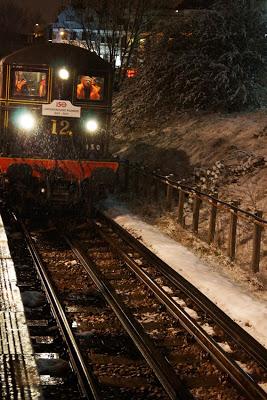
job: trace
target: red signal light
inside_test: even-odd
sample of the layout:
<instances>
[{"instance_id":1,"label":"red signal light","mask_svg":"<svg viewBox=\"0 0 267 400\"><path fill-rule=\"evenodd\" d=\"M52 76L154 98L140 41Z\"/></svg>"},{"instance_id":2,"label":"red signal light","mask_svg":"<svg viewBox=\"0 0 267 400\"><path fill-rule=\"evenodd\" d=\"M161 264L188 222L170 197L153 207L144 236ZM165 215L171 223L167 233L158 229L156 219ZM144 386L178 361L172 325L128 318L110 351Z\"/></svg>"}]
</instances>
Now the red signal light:
<instances>
[{"instance_id":1,"label":"red signal light","mask_svg":"<svg viewBox=\"0 0 267 400\"><path fill-rule=\"evenodd\" d=\"M136 76L137 72L137 70L135 69L127 69L127 76L128 78L132 78Z\"/></svg>"}]
</instances>

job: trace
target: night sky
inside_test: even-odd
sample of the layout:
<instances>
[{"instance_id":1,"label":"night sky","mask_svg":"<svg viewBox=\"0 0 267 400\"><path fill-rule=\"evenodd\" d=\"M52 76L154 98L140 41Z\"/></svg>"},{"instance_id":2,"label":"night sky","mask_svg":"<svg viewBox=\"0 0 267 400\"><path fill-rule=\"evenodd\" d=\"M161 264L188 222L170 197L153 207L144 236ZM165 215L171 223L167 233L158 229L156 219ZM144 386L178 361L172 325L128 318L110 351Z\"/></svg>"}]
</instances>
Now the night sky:
<instances>
[{"instance_id":1,"label":"night sky","mask_svg":"<svg viewBox=\"0 0 267 400\"><path fill-rule=\"evenodd\" d=\"M15 3L21 6L22 4L29 9L34 13L38 13L42 15L43 19L47 22L53 22L57 14L58 9L61 5L62 4L62 0L14 0L14 4Z\"/></svg>"}]
</instances>

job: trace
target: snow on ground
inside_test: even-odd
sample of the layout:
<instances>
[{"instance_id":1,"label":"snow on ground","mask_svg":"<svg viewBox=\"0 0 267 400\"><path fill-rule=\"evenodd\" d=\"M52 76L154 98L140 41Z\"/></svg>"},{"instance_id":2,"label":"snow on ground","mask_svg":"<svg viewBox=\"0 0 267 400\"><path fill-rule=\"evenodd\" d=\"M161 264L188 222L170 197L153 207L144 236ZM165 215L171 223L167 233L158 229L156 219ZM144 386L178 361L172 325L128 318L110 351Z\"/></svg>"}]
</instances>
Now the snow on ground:
<instances>
[{"instance_id":1,"label":"snow on ground","mask_svg":"<svg viewBox=\"0 0 267 400\"><path fill-rule=\"evenodd\" d=\"M206 264L190 251L151 225L142 221L140 218L130 213L125 206L115 204L111 198L104 202L104 207L108 215L133 234L164 261L185 278L187 279L243 328L264 346L267 348L267 302L257 299L243 288L223 274L213 270L212 267Z\"/></svg>"}]
</instances>

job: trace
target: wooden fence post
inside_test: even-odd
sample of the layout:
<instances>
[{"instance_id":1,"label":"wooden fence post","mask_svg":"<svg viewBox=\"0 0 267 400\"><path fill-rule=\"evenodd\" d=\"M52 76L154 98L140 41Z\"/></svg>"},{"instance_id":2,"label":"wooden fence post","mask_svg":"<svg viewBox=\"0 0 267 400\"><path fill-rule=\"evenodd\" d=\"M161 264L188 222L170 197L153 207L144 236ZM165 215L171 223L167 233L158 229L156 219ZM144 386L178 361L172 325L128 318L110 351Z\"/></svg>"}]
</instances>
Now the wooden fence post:
<instances>
[{"instance_id":1,"label":"wooden fence post","mask_svg":"<svg viewBox=\"0 0 267 400\"><path fill-rule=\"evenodd\" d=\"M236 250L236 236L237 228L238 212L237 208L239 204L238 202L234 201L233 200L232 204L234 208L230 208L230 222L229 233L228 250L228 254L229 258L233 261L235 260Z\"/></svg>"},{"instance_id":2,"label":"wooden fence post","mask_svg":"<svg viewBox=\"0 0 267 400\"><path fill-rule=\"evenodd\" d=\"M135 192L137 196L139 194L140 182L140 173L139 169L136 168L135 171L135 183L134 188L135 186Z\"/></svg>"},{"instance_id":3,"label":"wooden fence post","mask_svg":"<svg viewBox=\"0 0 267 400\"><path fill-rule=\"evenodd\" d=\"M144 195L147 199L151 193L151 179L152 177L150 173L146 173L144 176L144 186L145 184L144 191Z\"/></svg>"},{"instance_id":4,"label":"wooden fence post","mask_svg":"<svg viewBox=\"0 0 267 400\"><path fill-rule=\"evenodd\" d=\"M251 269L253 273L259 272L260 256L261 244L261 240L262 228L256 219L254 223L253 238L252 261L251 262ZM264 212L257 210L255 213L256 216L262 218Z\"/></svg>"},{"instance_id":5,"label":"wooden fence post","mask_svg":"<svg viewBox=\"0 0 267 400\"><path fill-rule=\"evenodd\" d=\"M145 198L148 197L148 176L146 172L146 171L143 172L142 181L142 187L143 195Z\"/></svg>"},{"instance_id":6,"label":"wooden fence post","mask_svg":"<svg viewBox=\"0 0 267 400\"><path fill-rule=\"evenodd\" d=\"M166 197L166 206L167 210L170 210L172 205L173 195L173 187L169 184L167 184Z\"/></svg>"},{"instance_id":7,"label":"wooden fence post","mask_svg":"<svg viewBox=\"0 0 267 400\"><path fill-rule=\"evenodd\" d=\"M185 193L180 187L179 190L179 194L178 211L178 223L181 225L183 225L183 219L184 207L185 197Z\"/></svg>"},{"instance_id":8,"label":"wooden fence post","mask_svg":"<svg viewBox=\"0 0 267 400\"><path fill-rule=\"evenodd\" d=\"M199 220L199 216L200 208L202 201L200 197L195 193L194 196L193 213L193 224L192 228L194 233L198 233Z\"/></svg>"},{"instance_id":9,"label":"wooden fence post","mask_svg":"<svg viewBox=\"0 0 267 400\"><path fill-rule=\"evenodd\" d=\"M139 172L139 193L142 197L144 193L143 194L144 188L144 173L142 167Z\"/></svg>"},{"instance_id":10,"label":"wooden fence post","mask_svg":"<svg viewBox=\"0 0 267 400\"><path fill-rule=\"evenodd\" d=\"M148 196L147 195L147 186L146 181L147 183L147 178L146 171L143 169L142 168L141 175L141 186L142 190L141 195L144 197Z\"/></svg>"},{"instance_id":11,"label":"wooden fence post","mask_svg":"<svg viewBox=\"0 0 267 400\"><path fill-rule=\"evenodd\" d=\"M216 197L217 199L218 195L217 193L213 195L214 199L212 199L211 206L210 217L209 226L208 239L208 243L210 244L214 241L216 225L217 209L217 202Z\"/></svg>"},{"instance_id":12,"label":"wooden fence post","mask_svg":"<svg viewBox=\"0 0 267 400\"><path fill-rule=\"evenodd\" d=\"M159 185L158 178L154 176L153 175L154 191L154 198L155 202L158 202L159 200Z\"/></svg>"}]
</instances>

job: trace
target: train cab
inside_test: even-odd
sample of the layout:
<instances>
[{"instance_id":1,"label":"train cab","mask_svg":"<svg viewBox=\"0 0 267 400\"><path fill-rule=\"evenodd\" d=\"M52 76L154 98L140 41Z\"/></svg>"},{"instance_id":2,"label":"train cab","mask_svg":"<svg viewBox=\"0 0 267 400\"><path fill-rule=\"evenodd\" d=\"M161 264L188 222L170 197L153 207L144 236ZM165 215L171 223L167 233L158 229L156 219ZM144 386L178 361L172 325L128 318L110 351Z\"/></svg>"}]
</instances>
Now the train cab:
<instances>
[{"instance_id":1,"label":"train cab","mask_svg":"<svg viewBox=\"0 0 267 400\"><path fill-rule=\"evenodd\" d=\"M65 44L46 43L22 49L2 59L0 63L0 97L1 128L0 145L1 150L0 169L2 181L16 182L24 186L24 191L30 193L30 181L34 182L38 181L37 190L41 190L41 197L46 200L54 198L59 186L59 181L67 187L73 185L80 189L75 191L75 199L80 196L82 186L92 187L91 183L98 184L106 174L109 182L119 165L110 157L108 148L112 93L112 66L92 52L82 48ZM74 201L73 195L69 197L65 194L66 201ZM57 184L52 183L57 179Z\"/></svg>"}]
</instances>

